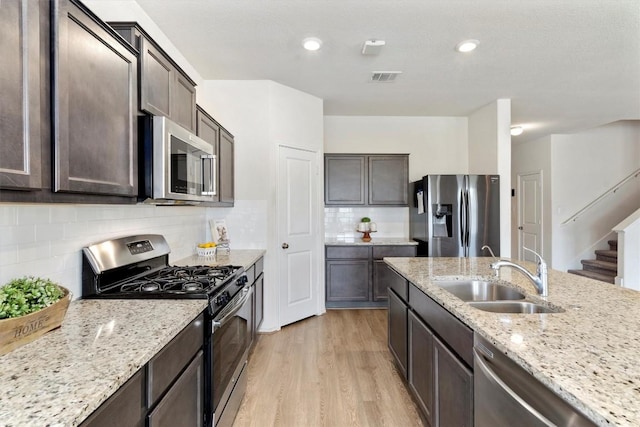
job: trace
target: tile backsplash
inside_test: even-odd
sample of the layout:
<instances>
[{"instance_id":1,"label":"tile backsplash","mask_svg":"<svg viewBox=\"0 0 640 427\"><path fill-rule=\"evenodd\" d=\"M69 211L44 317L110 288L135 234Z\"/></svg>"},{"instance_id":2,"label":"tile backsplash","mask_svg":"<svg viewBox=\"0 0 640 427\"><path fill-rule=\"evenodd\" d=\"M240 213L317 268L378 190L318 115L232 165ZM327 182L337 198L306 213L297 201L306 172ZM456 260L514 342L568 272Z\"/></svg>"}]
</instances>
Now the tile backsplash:
<instances>
[{"instance_id":1,"label":"tile backsplash","mask_svg":"<svg viewBox=\"0 0 640 427\"><path fill-rule=\"evenodd\" d=\"M389 237L394 238L409 238L409 208L401 207L325 207L325 239L352 239L362 237L362 233L356 231L357 225L363 217L369 217L377 226L377 232L372 234L372 238L385 238Z\"/></svg>"},{"instance_id":2,"label":"tile backsplash","mask_svg":"<svg viewBox=\"0 0 640 427\"><path fill-rule=\"evenodd\" d=\"M194 254L196 243L206 239L206 209L201 207L190 207L134 205L129 206L113 205L23 204L0 204L0 285L14 278L29 275L47 277L70 289L75 298L81 296L81 285L82 247L107 239L137 234L163 234L171 247L170 262Z\"/></svg>"}]
</instances>

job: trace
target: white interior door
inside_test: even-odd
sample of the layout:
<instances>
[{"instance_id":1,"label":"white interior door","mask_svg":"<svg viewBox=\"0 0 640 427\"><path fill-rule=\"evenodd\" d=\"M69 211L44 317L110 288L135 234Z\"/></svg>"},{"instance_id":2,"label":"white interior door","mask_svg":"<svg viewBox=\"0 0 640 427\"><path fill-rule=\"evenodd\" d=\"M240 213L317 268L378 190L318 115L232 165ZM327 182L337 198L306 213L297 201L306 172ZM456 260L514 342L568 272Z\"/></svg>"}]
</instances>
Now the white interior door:
<instances>
[{"instance_id":1,"label":"white interior door","mask_svg":"<svg viewBox=\"0 0 640 427\"><path fill-rule=\"evenodd\" d=\"M317 241L319 237L318 198L318 170L316 153L282 146L279 149L278 206L277 211L278 231L281 248L278 255L280 300L279 309L280 325L283 326L319 313L319 289L318 276L320 256Z\"/></svg>"},{"instance_id":2,"label":"white interior door","mask_svg":"<svg viewBox=\"0 0 640 427\"><path fill-rule=\"evenodd\" d=\"M540 172L524 174L518 176L519 197L518 218L518 256L519 260L523 260L536 262L536 257L528 251L524 251L523 247L531 249L543 256L542 235L542 177Z\"/></svg>"}]
</instances>

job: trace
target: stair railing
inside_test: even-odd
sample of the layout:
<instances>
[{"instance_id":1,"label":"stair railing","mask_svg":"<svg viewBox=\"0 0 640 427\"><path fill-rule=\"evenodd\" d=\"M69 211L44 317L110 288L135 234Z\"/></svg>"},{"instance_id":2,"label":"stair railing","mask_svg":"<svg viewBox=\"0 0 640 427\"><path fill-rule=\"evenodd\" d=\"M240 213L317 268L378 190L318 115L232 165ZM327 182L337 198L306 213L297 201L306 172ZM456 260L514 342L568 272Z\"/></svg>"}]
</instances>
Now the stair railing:
<instances>
[{"instance_id":1,"label":"stair railing","mask_svg":"<svg viewBox=\"0 0 640 427\"><path fill-rule=\"evenodd\" d=\"M571 222L575 222L580 216L595 206L601 201L608 196L615 193L626 184L632 180L640 176L640 168L639 168L623 179L590 203L560 224L563 226Z\"/></svg>"},{"instance_id":2,"label":"stair railing","mask_svg":"<svg viewBox=\"0 0 640 427\"><path fill-rule=\"evenodd\" d=\"M615 280L616 284L628 288L640 291L640 208L612 229L618 234L618 268L617 276Z\"/></svg>"}]
</instances>

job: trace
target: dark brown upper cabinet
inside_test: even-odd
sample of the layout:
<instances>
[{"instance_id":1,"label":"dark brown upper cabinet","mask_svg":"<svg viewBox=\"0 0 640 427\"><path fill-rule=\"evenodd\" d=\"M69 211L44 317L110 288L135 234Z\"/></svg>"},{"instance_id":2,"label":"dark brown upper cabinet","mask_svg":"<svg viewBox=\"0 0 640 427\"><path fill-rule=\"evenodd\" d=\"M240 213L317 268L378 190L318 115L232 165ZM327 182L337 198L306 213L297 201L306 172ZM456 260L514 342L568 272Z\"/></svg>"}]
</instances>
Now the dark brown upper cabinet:
<instances>
[{"instance_id":1,"label":"dark brown upper cabinet","mask_svg":"<svg viewBox=\"0 0 640 427\"><path fill-rule=\"evenodd\" d=\"M57 0L52 3L52 112L54 159L54 192L66 192L124 196L137 196L137 51L129 45L110 27L101 21L80 2L73 0Z\"/></svg>"},{"instance_id":2,"label":"dark brown upper cabinet","mask_svg":"<svg viewBox=\"0 0 640 427\"><path fill-rule=\"evenodd\" d=\"M330 206L408 206L408 185L409 181L408 154L325 154L325 205Z\"/></svg>"},{"instance_id":3,"label":"dark brown upper cabinet","mask_svg":"<svg viewBox=\"0 0 640 427\"><path fill-rule=\"evenodd\" d=\"M0 39L0 56L2 63L0 72L0 189L39 190L42 186L41 147L41 102L48 102L41 100L41 71L40 67L41 49L41 35L49 30L46 24L48 10L43 2L35 2L28 0L10 0L0 2L0 28L2 32ZM42 16L44 23L40 25Z\"/></svg>"},{"instance_id":4,"label":"dark brown upper cabinet","mask_svg":"<svg viewBox=\"0 0 640 427\"><path fill-rule=\"evenodd\" d=\"M196 108L196 96L195 83L145 31L136 22L109 22L112 27L133 46L139 50L140 87L139 96L139 110L155 115L165 116L189 130L195 132L197 127Z\"/></svg>"},{"instance_id":5,"label":"dark brown upper cabinet","mask_svg":"<svg viewBox=\"0 0 640 427\"><path fill-rule=\"evenodd\" d=\"M214 153L216 156L217 177L216 192L216 206L233 206L234 200L234 137L227 131L216 121L201 107L197 105L196 109L197 127L197 136L210 143L214 148Z\"/></svg>"}]
</instances>

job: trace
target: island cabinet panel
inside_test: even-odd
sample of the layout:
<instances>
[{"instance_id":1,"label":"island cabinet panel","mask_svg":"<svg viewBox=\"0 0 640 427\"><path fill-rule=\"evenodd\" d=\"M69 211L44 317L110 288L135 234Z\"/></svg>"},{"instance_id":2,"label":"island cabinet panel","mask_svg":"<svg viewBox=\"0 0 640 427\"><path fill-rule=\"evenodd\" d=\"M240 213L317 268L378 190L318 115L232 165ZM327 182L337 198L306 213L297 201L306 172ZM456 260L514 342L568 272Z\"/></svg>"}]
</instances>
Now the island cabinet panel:
<instances>
[{"instance_id":1,"label":"island cabinet panel","mask_svg":"<svg viewBox=\"0 0 640 427\"><path fill-rule=\"evenodd\" d=\"M409 291L407 305L408 315L406 336L408 343L407 382L427 424L431 427L466 426L473 426L473 332L467 327L413 284L409 283ZM389 336L390 351L396 358L397 350L392 344L396 338ZM402 334L390 328L389 334ZM391 310L388 318L392 323ZM390 290L390 296L396 294Z\"/></svg>"},{"instance_id":2,"label":"island cabinet panel","mask_svg":"<svg viewBox=\"0 0 640 427\"><path fill-rule=\"evenodd\" d=\"M372 246L373 272L373 301L387 301L387 287L392 286L397 280L404 280L388 266L383 260L384 257L416 257L417 246L409 245L404 246L398 245L393 245L389 246ZM408 295L398 294L406 299Z\"/></svg>"},{"instance_id":3,"label":"island cabinet panel","mask_svg":"<svg viewBox=\"0 0 640 427\"><path fill-rule=\"evenodd\" d=\"M434 424L433 420L435 395L434 378L434 367L435 363L434 352L434 336L430 329L413 312L409 312L408 318L409 366L408 381L409 387L415 397L417 402L425 417L432 427Z\"/></svg>"},{"instance_id":4,"label":"island cabinet panel","mask_svg":"<svg viewBox=\"0 0 640 427\"><path fill-rule=\"evenodd\" d=\"M437 397L436 422L432 425L441 427L452 426L473 426L473 373L463 362L438 339L434 338L433 352L437 375L435 386Z\"/></svg>"},{"instance_id":5,"label":"island cabinet panel","mask_svg":"<svg viewBox=\"0 0 640 427\"><path fill-rule=\"evenodd\" d=\"M408 187L409 183L408 154L391 154L387 155L371 154L325 154L325 205L360 206L408 206Z\"/></svg>"},{"instance_id":6,"label":"island cabinet panel","mask_svg":"<svg viewBox=\"0 0 640 427\"><path fill-rule=\"evenodd\" d=\"M137 197L137 62L136 51L80 3L73 0L57 0L52 3L53 53L52 71L54 170L54 191Z\"/></svg>"},{"instance_id":7,"label":"island cabinet panel","mask_svg":"<svg viewBox=\"0 0 640 427\"><path fill-rule=\"evenodd\" d=\"M37 190L42 187L41 142L41 114L40 103L48 100L41 100L41 84L46 84L40 73L41 45L41 36L47 33L48 27L45 21L41 26L41 19L46 20L48 10L44 10L45 2L35 2L28 0L10 0L0 2L0 28L2 32L0 39L0 57L2 61L0 74L0 189Z\"/></svg>"},{"instance_id":8,"label":"island cabinet panel","mask_svg":"<svg viewBox=\"0 0 640 427\"><path fill-rule=\"evenodd\" d=\"M408 353L407 329L408 311L408 307L405 301L396 294L393 290L389 289L388 292L388 346L395 360L397 366L404 379L407 379Z\"/></svg>"}]
</instances>

